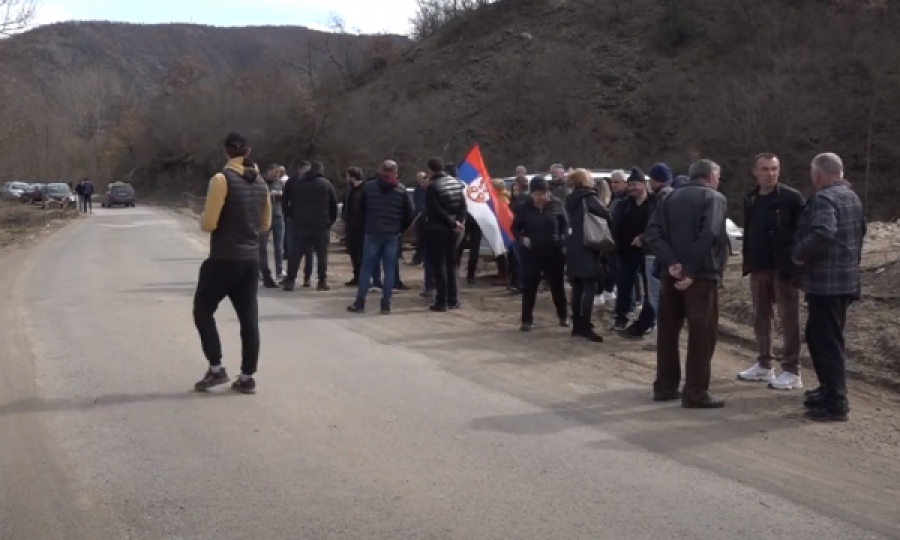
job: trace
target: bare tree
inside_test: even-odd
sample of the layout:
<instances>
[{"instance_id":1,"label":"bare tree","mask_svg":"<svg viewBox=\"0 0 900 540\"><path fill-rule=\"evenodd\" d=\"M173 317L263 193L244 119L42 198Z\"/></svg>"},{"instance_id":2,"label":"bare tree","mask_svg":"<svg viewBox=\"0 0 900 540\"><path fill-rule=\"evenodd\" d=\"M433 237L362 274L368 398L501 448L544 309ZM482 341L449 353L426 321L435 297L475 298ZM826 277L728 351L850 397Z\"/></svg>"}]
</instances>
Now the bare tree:
<instances>
[{"instance_id":1,"label":"bare tree","mask_svg":"<svg viewBox=\"0 0 900 540\"><path fill-rule=\"evenodd\" d=\"M39 0L0 0L0 36L8 36L26 28L32 23L37 12L37 8L39 4Z\"/></svg>"}]
</instances>

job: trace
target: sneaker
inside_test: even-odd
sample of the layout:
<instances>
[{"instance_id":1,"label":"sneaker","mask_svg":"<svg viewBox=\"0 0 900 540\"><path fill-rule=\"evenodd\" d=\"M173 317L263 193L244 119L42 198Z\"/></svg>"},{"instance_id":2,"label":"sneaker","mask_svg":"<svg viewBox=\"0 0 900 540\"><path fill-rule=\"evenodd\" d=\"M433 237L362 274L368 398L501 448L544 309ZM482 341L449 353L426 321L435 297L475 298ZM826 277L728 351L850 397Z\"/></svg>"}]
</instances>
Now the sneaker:
<instances>
[{"instance_id":1,"label":"sneaker","mask_svg":"<svg viewBox=\"0 0 900 540\"><path fill-rule=\"evenodd\" d=\"M627 327L627 323L624 321L616 321L610 328L610 330L617 332L621 332L625 331Z\"/></svg>"},{"instance_id":2,"label":"sneaker","mask_svg":"<svg viewBox=\"0 0 900 540\"><path fill-rule=\"evenodd\" d=\"M331 289L330 288L325 281L319 281L317 285L317 291L328 291Z\"/></svg>"},{"instance_id":3,"label":"sneaker","mask_svg":"<svg viewBox=\"0 0 900 540\"><path fill-rule=\"evenodd\" d=\"M277 283L272 279L268 278L263 280L263 286L266 288L274 289L279 287Z\"/></svg>"},{"instance_id":4,"label":"sneaker","mask_svg":"<svg viewBox=\"0 0 900 540\"><path fill-rule=\"evenodd\" d=\"M601 295L606 303L611 303L615 302L617 297L615 292L605 292Z\"/></svg>"},{"instance_id":5,"label":"sneaker","mask_svg":"<svg viewBox=\"0 0 900 540\"><path fill-rule=\"evenodd\" d=\"M382 305L380 310L380 314L383 315L390 315L391 311L390 306L386 305Z\"/></svg>"},{"instance_id":6,"label":"sneaker","mask_svg":"<svg viewBox=\"0 0 900 540\"><path fill-rule=\"evenodd\" d=\"M788 390L799 389L803 387L801 377L792 373L785 371L783 371L780 375L769 382L769 388L780 390Z\"/></svg>"},{"instance_id":7,"label":"sneaker","mask_svg":"<svg viewBox=\"0 0 900 540\"><path fill-rule=\"evenodd\" d=\"M287 273L286 270L281 270L283 271L279 272L279 276L282 278L286 278L287 277Z\"/></svg>"},{"instance_id":8,"label":"sneaker","mask_svg":"<svg viewBox=\"0 0 900 540\"><path fill-rule=\"evenodd\" d=\"M285 280L282 285L282 289L287 292L293 291L295 287L295 283L292 281Z\"/></svg>"},{"instance_id":9,"label":"sneaker","mask_svg":"<svg viewBox=\"0 0 900 540\"><path fill-rule=\"evenodd\" d=\"M456 310L461 309L462 305L461 302L456 302L454 303L449 303L448 305L448 309L452 310Z\"/></svg>"},{"instance_id":10,"label":"sneaker","mask_svg":"<svg viewBox=\"0 0 900 540\"><path fill-rule=\"evenodd\" d=\"M359 283L357 278L354 278L344 284L345 286L350 287L354 287L358 286Z\"/></svg>"},{"instance_id":11,"label":"sneaker","mask_svg":"<svg viewBox=\"0 0 900 540\"><path fill-rule=\"evenodd\" d=\"M605 296L602 294L594 297L593 304L594 307L601 307L605 305L606 304L606 300Z\"/></svg>"},{"instance_id":12,"label":"sneaker","mask_svg":"<svg viewBox=\"0 0 900 540\"><path fill-rule=\"evenodd\" d=\"M238 377L232 384L231 388L235 391L240 393L249 394L254 394L256 391L256 387L255 380L251 377L247 379L243 379L242 377Z\"/></svg>"},{"instance_id":13,"label":"sneaker","mask_svg":"<svg viewBox=\"0 0 900 540\"><path fill-rule=\"evenodd\" d=\"M529 332L531 331L533 327L533 323L522 323L520 327L520 331L525 332Z\"/></svg>"},{"instance_id":14,"label":"sneaker","mask_svg":"<svg viewBox=\"0 0 900 540\"><path fill-rule=\"evenodd\" d=\"M346 308L348 312L353 313L361 314L365 312L365 305L359 302L355 302Z\"/></svg>"},{"instance_id":15,"label":"sneaker","mask_svg":"<svg viewBox=\"0 0 900 540\"><path fill-rule=\"evenodd\" d=\"M203 392L220 385L227 383L230 379L227 374L224 367L217 372L214 372L210 367L207 371L203 378L195 384L195 390L199 392Z\"/></svg>"},{"instance_id":16,"label":"sneaker","mask_svg":"<svg viewBox=\"0 0 900 540\"><path fill-rule=\"evenodd\" d=\"M775 379L774 370L771 368L764 368L758 362L745 371L739 372L737 376L739 380L761 382L771 382Z\"/></svg>"}]
</instances>

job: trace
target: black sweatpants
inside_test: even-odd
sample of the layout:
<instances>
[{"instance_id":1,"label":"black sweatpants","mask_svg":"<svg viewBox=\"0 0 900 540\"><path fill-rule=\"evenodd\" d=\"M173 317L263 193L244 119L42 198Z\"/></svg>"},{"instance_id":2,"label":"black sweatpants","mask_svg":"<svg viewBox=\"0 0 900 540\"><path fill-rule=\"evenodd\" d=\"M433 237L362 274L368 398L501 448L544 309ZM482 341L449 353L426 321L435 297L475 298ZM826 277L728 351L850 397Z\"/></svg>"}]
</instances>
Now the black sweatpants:
<instances>
[{"instance_id":1,"label":"black sweatpants","mask_svg":"<svg viewBox=\"0 0 900 540\"><path fill-rule=\"evenodd\" d=\"M330 230L314 232L299 231L295 229L292 233L292 243L289 257L286 281L295 282L299 271L301 259L305 257L310 257L314 252L317 262L317 277L319 282L327 281L328 249L330 242Z\"/></svg>"},{"instance_id":2,"label":"black sweatpants","mask_svg":"<svg viewBox=\"0 0 900 540\"><path fill-rule=\"evenodd\" d=\"M553 301L556 308L558 317L562 320L568 318L568 310L565 292L565 257L562 246L538 251L526 247L521 250L523 261L524 278L521 323L526 324L533 324L533 312L536 302L537 294L542 276L548 281Z\"/></svg>"},{"instance_id":3,"label":"black sweatpants","mask_svg":"<svg viewBox=\"0 0 900 540\"><path fill-rule=\"evenodd\" d=\"M429 231L426 235L427 248L426 255L429 259L433 268L436 295L435 300L435 306L447 307L459 304L458 283L458 246L462 236L454 231Z\"/></svg>"},{"instance_id":4,"label":"black sweatpants","mask_svg":"<svg viewBox=\"0 0 900 540\"><path fill-rule=\"evenodd\" d=\"M246 375L252 375L257 371L260 347L260 339L258 321L258 284L259 260L238 261L214 259L207 259L200 267L197 287L195 292L193 311L194 321L199 334L204 354L211 366L221 365L222 353L221 343L214 315L223 299L229 298L235 310L239 321L242 344L242 357L241 372Z\"/></svg>"},{"instance_id":5,"label":"black sweatpants","mask_svg":"<svg viewBox=\"0 0 900 540\"><path fill-rule=\"evenodd\" d=\"M837 412L844 412L848 411L847 398L845 341L844 331L848 309L853 300L850 295L829 296L806 294L808 317L805 330L807 345L815 372L824 391L826 407Z\"/></svg>"}]
</instances>

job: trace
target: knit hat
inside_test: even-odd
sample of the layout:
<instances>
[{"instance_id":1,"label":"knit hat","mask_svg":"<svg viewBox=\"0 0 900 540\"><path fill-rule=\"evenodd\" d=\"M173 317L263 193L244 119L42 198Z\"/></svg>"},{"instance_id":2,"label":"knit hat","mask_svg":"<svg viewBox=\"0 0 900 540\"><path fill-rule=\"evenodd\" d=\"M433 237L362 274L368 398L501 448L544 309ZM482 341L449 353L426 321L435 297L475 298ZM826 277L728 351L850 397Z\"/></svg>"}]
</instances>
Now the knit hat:
<instances>
[{"instance_id":1,"label":"knit hat","mask_svg":"<svg viewBox=\"0 0 900 540\"><path fill-rule=\"evenodd\" d=\"M670 168L666 163L661 162L653 165L650 169L648 174L651 180L666 184L670 184L673 179L673 174Z\"/></svg>"},{"instance_id":2,"label":"knit hat","mask_svg":"<svg viewBox=\"0 0 900 540\"><path fill-rule=\"evenodd\" d=\"M627 179L627 182L635 182L646 183L646 177L642 170L637 167L633 167L631 172Z\"/></svg>"},{"instance_id":3,"label":"knit hat","mask_svg":"<svg viewBox=\"0 0 900 540\"><path fill-rule=\"evenodd\" d=\"M679 188L683 186L689 182L689 177L685 175L679 175L674 178L672 184L672 188L675 189Z\"/></svg>"}]
</instances>

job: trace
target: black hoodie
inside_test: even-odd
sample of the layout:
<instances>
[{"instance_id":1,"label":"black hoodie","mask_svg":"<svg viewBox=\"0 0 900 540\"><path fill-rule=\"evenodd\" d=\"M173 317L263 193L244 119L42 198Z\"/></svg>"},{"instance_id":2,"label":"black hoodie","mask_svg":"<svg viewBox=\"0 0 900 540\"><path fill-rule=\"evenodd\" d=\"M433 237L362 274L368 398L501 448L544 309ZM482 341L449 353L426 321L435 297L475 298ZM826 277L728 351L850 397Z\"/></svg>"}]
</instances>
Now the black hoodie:
<instances>
[{"instance_id":1,"label":"black hoodie","mask_svg":"<svg viewBox=\"0 0 900 540\"><path fill-rule=\"evenodd\" d=\"M305 233L314 233L328 231L337 219L338 215L337 198L333 187L321 172L309 171L301 177L294 179L284 198L285 217L288 218L294 230Z\"/></svg>"}]
</instances>

